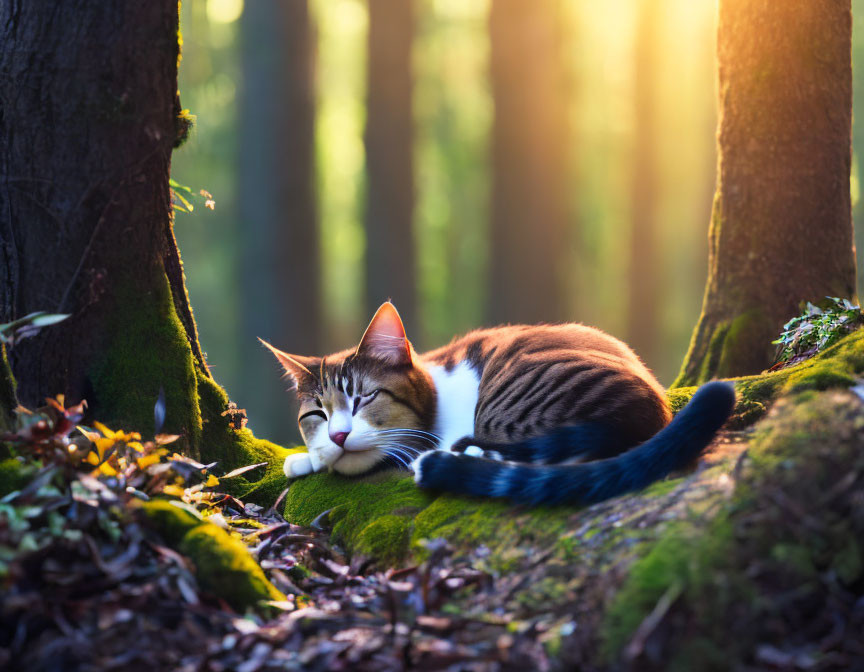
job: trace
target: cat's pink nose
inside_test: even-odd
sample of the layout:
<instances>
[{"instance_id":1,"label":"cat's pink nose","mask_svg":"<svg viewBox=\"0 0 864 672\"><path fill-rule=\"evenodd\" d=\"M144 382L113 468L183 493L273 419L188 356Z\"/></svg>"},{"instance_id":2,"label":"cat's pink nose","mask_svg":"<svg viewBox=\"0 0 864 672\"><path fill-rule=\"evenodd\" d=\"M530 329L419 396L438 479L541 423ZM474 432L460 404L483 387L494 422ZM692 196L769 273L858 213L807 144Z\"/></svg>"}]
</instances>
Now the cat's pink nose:
<instances>
[{"instance_id":1,"label":"cat's pink nose","mask_svg":"<svg viewBox=\"0 0 864 672\"><path fill-rule=\"evenodd\" d=\"M345 442L350 432L338 432L336 433L330 434L330 439L340 447L344 447Z\"/></svg>"}]
</instances>

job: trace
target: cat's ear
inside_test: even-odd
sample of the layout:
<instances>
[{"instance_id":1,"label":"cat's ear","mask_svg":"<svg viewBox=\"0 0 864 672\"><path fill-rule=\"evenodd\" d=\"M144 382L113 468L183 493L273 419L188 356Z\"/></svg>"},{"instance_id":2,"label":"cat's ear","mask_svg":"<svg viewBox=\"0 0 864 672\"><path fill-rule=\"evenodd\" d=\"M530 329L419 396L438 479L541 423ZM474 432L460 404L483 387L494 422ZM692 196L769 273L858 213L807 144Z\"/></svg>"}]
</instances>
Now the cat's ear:
<instances>
[{"instance_id":1,"label":"cat's ear","mask_svg":"<svg viewBox=\"0 0 864 672\"><path fill-rule=\"evenodd\" d=\"M357 349L357 354L364 355L383 360L391 364L412 364L412 349L407 337L400 317L394 305L388 301L381 305L366 330Z\"/></svg>"},{"instance_id":2,"label":"cat's ear","mask_svg":"<svg viewBox=\"0 0 864 672\"><path fill-rule=\"evenodd\" d=\"M316 372L321 362L320 358L294 355L290 355L274 347L262 339L257 339L272 352L283 367L286 375L292 378L298 388L306 384L313 382L317 377Z\"/></svg>"}]
</instances>

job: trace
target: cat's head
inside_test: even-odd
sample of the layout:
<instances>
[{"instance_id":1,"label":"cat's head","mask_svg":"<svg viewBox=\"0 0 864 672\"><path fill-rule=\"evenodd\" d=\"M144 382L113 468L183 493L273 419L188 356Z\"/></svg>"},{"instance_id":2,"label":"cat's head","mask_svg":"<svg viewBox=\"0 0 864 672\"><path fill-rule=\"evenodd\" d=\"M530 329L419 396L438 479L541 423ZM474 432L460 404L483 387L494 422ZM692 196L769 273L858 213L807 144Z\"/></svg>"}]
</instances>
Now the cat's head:
<instances>
[{"instance_id":1,"label":"cat's head","mask_svg":"<svg viewBox=\"0 0 864 672\"><path fill-rule=\"evenodd\" d=\"M388 301L379 308L356 348L324 357L289 355L263 341L283 366L286 376L293 380L300 404L299 417L300 429L313 461L331 465L334 470L344 474L360 474L386 460L395 465L407 465L420 451L433 447L430 434L435 414L435 390L429 375L419 364L395 307Z\"/></svg>"}]
</instances>

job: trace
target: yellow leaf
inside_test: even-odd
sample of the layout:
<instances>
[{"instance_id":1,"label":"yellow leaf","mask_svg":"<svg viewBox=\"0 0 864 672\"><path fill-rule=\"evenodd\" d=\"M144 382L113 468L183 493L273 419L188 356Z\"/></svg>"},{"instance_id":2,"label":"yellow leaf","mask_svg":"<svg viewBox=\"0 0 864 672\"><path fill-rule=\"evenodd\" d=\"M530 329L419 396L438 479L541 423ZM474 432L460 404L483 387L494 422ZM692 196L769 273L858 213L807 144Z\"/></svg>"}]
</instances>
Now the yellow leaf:
<instances>
[{"instance_id":1,"label":"yellow leaf","mask_svg":"<svg viewBox=\"0 0 864 672\"><path fill-rule=\"evenodd\" d=\"M169 484L163 487L163 493L167 495L182 498L184 494L184 488L176 485Z\"/></svg>"},{"instance_id":2,"label":"yellow leaf","mask_svg":"<svg viewBox=\"0 0 864 672\"><path fill-rule=\"evenodd\" d=\"M106 426L100 422L94 420L94 427L101 432L104 437L109 438L113 438L115 433L110 429Z\"/></svg>"},{"instance_id":3,"label":"yellow leaf","mask_svg":"<svg viewBox=\"0 0 864 672\"><path fill-rule=\"evenodd\" d=\"M116 476L119 472L108 462L103 462L96 471L104 475L109 476Z\"/></svg>"},{"instance_id":4,"label":"yellow leaf","mask_svg":"<svg viewBox=\"0 0 864 672\"><path fill-rule=\"evenodd\" d=\"M213 475L211 474L210 474L207 479L208 480L204 483L205 487L213 487L219 484L219 479Z\"/></svg>"},{"instance_id":5,"label":"yellow leaf","mask_svg":"<svg viewBox=\"0 0 864 672\"><path fill-rule=\"evenodd\" d=\"M137 464L139 469L143 470L154 464L158 463L160 460L159 454L152 453L137 459Z\"/></svg>"},{"instance_id":6,"label":"yellow leaf","mask_svg":"<svg viewBox=\"0 0 864 672\"><path fill-rule=\"evenodd\" d=\"M100 437L98 433L90 431L85 428L81 426L75 426L88 440L93 441Z\"/></svg>"}]
</instances>

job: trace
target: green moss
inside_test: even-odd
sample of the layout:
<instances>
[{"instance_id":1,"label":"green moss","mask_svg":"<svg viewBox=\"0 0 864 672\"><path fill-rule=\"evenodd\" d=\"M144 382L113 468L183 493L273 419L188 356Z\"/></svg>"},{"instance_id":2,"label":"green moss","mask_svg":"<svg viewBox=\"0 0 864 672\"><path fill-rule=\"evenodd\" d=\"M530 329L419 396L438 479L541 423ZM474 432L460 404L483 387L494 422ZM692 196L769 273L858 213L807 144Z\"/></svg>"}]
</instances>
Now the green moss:
<instances>
[{"instance_id":1,"label":"green moss","mask_svg":"<svg viewBox=\"0 0 864 672\"><path fill-rule=\"evenodd\" d=\"M457 545L473 545L493 542L497 545L513 546L519 543L519 531L511 514L512 506L500 500L487 500L471 499L447 495L441 495L416 517L412 541L414 548L422 553L421 541L438 537L446 538Z\"/></svg>"},{"instance_id":2,"label":"green moss","mask_svg":"<svg viewBox=\"0 0 864 672\"><path fill-rule=\"evenodd\" d=\"M674 598L686 591L693 593L696 600L704 590L707 568L721 560L726 549L731 530L725 523L717 522L712 527L711 533L703 536L694 528L678 526L671 528L665 537L651 546L646 555L633 565L626 583L617 594L606 615L604 650L607 658L614 659L622 650L638 627L664 596Z\"/></svg>"},{"instance_id":3,"label":"green moss","mask_svg":"<svg viewBox=\"0 0 864 672\"><path fill-rule=\"evenodd\" d=\"M763 374L730 379L735 383L738 401L728 426L733 429L751 425L757 420L764 416L773 401L781 396L808 390L821 390L851 387L864 370L864 329L851 334L815 357L788 368ZM673 413L677 413L687 403L698 388L694 386L674 387L666 393Z\"/></svg>"},{"instance_id":4,"label":"green moss","mask_svg":"<svg viewBox=\"0 0 864 672\"><path fill-rule=\"evenodd\" d=\"M175 116L175 134L174 149L178 148L186 143L197 120L195 115L191 113L189 109L183 109Z\"/></svg>"},{"instance_id":5,"label":"green moss","mask_svg":"<svg viewBox=\"0 0 864 672\"><path fill-rule=\"evenodd\" d=\"M284 517L295 524L307 525L323 512L330 511L328 518L332 527L334 539L348 550L376 556L382 553L389 564L397 564L405 560L410 553L418 557L426 555L424 540L443 537L459 548L484 544L493 549L528 547L537 543L552 544L566 527L566 520L573 509L537 509L530 511L517 511L511 504L498 500L484 500L445 495L436 496L417 488L410 476L392 472L359 479L352 479L333 474L318 474L293 481L285 500Z\"/></svg>"},{"instance_id":6,"label":"green moss","mask_svg":"<svg viewBox=\"0 0 864 672\"><path fill-rule=\"evenodd\" d=\"M673 388L667 391L667 398L669 402L671 411L676 414L688 403L698 388L695 386L690 386L688 387L683 387Z\"/></svg>"},{"instance_id":7,"label":"green moss","mask_svg":"<svg viewBox=\"0 0 864 672\"><path fill-rule=\"evenodd\" d=\"M235 496L266 506L271 506L289 483L281 468L285 457L295 450L286 449L266 440L258 439L247 429L236 430L222 413L228 408L229 400L224 390L209 377L198 373L197 384L202 420L201 459L206 463L217 462L222 473L247 465L265 463L265 467L248 472L242 476L225 481L221 484Z\"/></svg>"},{"instance_id":8,"label":"green moss","mask_svg":"<svg viewBox=\"0 0 864 672\"><path fill-rule=\"evenodd\" d=\"M176 312L167 277L163 274L149 300L132 299L136 294L121 289L111 327L117 335L94 367L92 374L100 418L110 426L140 432L145 436L152 436L154 429L154 408L161 388L165 394L166 420L162 431L184 435L184 452L206 463L218 462L217 470L224 472L246 465L265 462L267 466L226 482L225 486L234 494L265 505L272 504L287 484L281 466L288 451L270 442L255 438L249 429L235 430L223 413L228 407L229 400L223 389L197 366L185 329Z\"/></svg>"},{"instance_id":9,"label":"green moss","mask_svg":"<svg viewBox=\"0 0 864 672\"><path fill-rule=\"evenodd\" d=\"M173 503L169 500L158 499L142 504L140 508L150 526L157 530L162 537L172 546L176 546L180 544L184 536L191 530L204 522L202 518L193 514L186 508Z\"/></svg>"},{"instance_id":10,"label":"green moss","mask_svg":"<svg viewBox=\"0 0 864 672\"><path fill-rule=\"evenodd\" d=\"M35 470L31 467L25 466L20 460L13 458L10 458L0 461L0 498L4 497L10 493L19 490L27 484L31 479Z\"/></svg>"},{"instance_id":11,"label":"green moss","mask_svg":"<svg viewBox=\"0 0 864 672\"><path fill-rule=\"evenodd\" d=\"M714 377L726 377L745 371L761 368L760 363L771 348L770 342L772 331L772 324L760 310L750 310L732 320L725 332L719 358L715 367L710 370L710 375L703 376L702 380L708 380ZM764 343L764 348L754 347L754 344Z\"/></svg>"},{"instance_id":12,"label":"green moss","mask_svg":"<svg viewBox=\"0 0 864 672\"><path fill-rule=\"evenodd\" d=\"M101 420L111 427L140 432L143 436L152 436L154 432L154 409L160 390L164 390L166 415L163 431L183 435L186 451L197 458L200 454L201 415L198 403L197 379L192 351L184 328L175 309L167 277L162 273L158 281L153 282L150 295L142 299L140 287L120 287L117 291L117 299L108 328L113 336L109 345L94 364L91 374L97 406Z\"/></svg>"},{"instance_id":13,"label":"green moss","mask_svg":"<svg viewBox=\"0 0 864 672\"><path fill-rule=\"evenodd\" d=\"M307 525L323 512L330 511L329 520L333 527L333 538L351 551L369 553L373 545L380 549L383 545L376 540L381 534L399 544L386 553L392 561L404 559L408 551L408 538L392 519L378 526L375 522L384 517L399 518L425 508L431 500L431 496L415 486L412 478L401 474L384 473L360 479L343 477L335 474L317 474L293 481L285 500L284 515L287 520L296 524Z\"/></svg>"},{"instance_id":14,"label":"green moss","mask_svg":"<svg viewBox=\"0 0 864 672\"><path fill-rule=\"evenodd\" d=\"M603 630L604 650L609 661L616 659L640 624L665 596L675 597L675 606L664 626L688 635L668 638L665 660L689 660L689 669L727 669L747 660L758 643L770 640L787 619L789 632L797 629L795 618L814 609L813 599L825 599L830 591L820 584L829 569L850 586L864 574L864 560L858 540L864 533L864 517L848 514L855 508L855 488L837 491L837 484L851 476L864 479L864 414L857 399L846 394L805 392L778 404L777 409L758 429L734 495L710 522L696 520L675 526L632 565L629 576L607 611ZM720 642L725 643L725 666L717 668L716 651ZM687 642L700 641L700 648L684 650ZM774 595L784 595L783 608L778 607ZM802 600L799 606L789 601Z\"/></svg>"},{"instance_id":15,"label":"green moss","mask_svg":"<svg viewBox=\"0 0 864 672\"><path fill-rule=\"evenodd\" d=\"M202 587L224 599L234 608L240 610L255 607L261 600L284 600L285 596L268 581L260 567L249 554L243 542L230 536L226 531L213 524L205 523L194 528L185 535L177 550L192 559L196 567L196 575Z\"/></svg>"},{"instance_id":16,"label":"green moss","mask_svg":"<svg viewBox=\"0 0 864 672\"><path fill-rule=\"evenodd\" d=\"M411 516L387 514L374 520L362 528L357 535L354 546L357 551L370 557L385 566L393 566L399 564L405 557L412 526Z\"/></svg>"},{"instance_id":17,"label":"green moss","mask_svg":"<svg viewBox=\"0 0 864 672\"><path fill-rule=\"evenodd\" d=\"M725 340L730 327L729 322L721 322L715 328L709 341L707 351L702 362L698 379L701 381L709 380L714 377L723 353Z\"/></svg>"},{"instance_id":18,"label":"green moss","mask_svg":"<svg viewBox=\"0 0 864 672\"><path fill-rule=\"evenodd\" d=\"M165 500L156 500L140 505L148 525L158 531L172 547L192 560L196 568L196 575L201 586L206 590L228 602L234 608L240 610L255 607L263 600L284 600L285 596L269 582L260 567L251 556L243 543L218 526L201 519L185 509Z\"/></svg>"}]
</instances>

